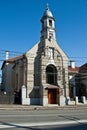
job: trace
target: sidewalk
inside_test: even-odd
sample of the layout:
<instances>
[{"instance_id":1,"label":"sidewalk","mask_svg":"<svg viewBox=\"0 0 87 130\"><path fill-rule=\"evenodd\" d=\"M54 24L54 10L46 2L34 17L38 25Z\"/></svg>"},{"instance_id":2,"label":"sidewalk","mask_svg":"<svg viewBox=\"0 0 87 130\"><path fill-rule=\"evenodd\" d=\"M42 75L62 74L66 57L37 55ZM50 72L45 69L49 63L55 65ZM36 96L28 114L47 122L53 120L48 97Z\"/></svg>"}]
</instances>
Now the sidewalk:
<instances>
[{"instance_id":1,"label":"sidewalk","mask_svg":"<svg viewBox=\"0 0 87 130\"><path fill-rule=\"evenodd\" d=\"M56 106L58 105L54 106L56 105L52 106L46 106L32 105L27 106L29 105L19 105L11 104L13 105L9 104L0 104L0 110L52 110L65 109L81 109L79 108L83 109L87 109L87 105L82 105L84 104L78 105L74 106L76 105L61 106Z\"/></svg>"}]
</instances>

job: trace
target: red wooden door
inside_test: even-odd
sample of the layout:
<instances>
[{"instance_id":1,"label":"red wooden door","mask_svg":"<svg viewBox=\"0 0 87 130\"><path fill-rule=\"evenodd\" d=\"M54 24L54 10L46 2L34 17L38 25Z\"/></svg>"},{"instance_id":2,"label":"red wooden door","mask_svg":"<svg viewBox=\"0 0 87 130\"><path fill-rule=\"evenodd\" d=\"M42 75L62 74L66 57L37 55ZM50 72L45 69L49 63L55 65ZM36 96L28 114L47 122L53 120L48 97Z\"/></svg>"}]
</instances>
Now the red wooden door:
<instances>
[{"instance_id":1,"label":"red wooden door","mask_svg":"<svg viewBox=\"0 0 87 130\"><path fill-rule=\"evenodd\" d=\"M48 104L56 104L56 96L57 92L56 94L56 89L49 89L48 92Z\"/></svg>"}]
</instances>

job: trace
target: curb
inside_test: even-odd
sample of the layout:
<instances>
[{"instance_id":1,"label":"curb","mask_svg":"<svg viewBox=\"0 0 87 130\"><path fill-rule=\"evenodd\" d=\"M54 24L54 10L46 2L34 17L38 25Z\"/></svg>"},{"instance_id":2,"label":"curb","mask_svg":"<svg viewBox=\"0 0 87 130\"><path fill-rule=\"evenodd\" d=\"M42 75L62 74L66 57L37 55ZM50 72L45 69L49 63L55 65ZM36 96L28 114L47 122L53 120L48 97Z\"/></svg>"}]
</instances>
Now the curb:
<instances>
[{"instance_id":1,"label":"curb","mask_svg":"<svg viewBox=\"0 0 87 130\"><path fill-rule=\"evenodd\" d=\"M52 110L65 109L87 109L87 105L78 105L74 106L76 105L68 106L37 106L29 105L31 106L23 105L13 105L7 104L9 105L5 104L7 105L2 104L2 106L0 103L0 110Z\"/></svg>"}]
</instances>

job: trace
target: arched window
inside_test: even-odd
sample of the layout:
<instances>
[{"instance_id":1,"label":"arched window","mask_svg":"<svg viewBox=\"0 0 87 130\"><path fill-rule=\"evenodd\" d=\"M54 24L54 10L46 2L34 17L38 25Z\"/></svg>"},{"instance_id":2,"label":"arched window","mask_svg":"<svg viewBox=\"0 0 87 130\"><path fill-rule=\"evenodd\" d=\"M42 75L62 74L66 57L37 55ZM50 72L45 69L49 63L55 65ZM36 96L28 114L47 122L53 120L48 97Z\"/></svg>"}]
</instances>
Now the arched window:
<instances>
[{"instance_id":1,"label":"arched window","mask_svg":"<svg viewBox=\"0 0 87 130\"><path fill-rule=\"evenodd\" d=\"M49 20L49 26L52 26L52 20Z\"/></svg>"},{"instance_id":2,"label":"arched window","mask_svg":"<svg viewBox=\"0 0 87 130\"><path fill-rule=\"evenodd\" d=\"M46 72L46 82L50 84L57 85L57 70L55 66L53 65L49 65L48 67L47 65Z\"/></svg>"}]
</instances>

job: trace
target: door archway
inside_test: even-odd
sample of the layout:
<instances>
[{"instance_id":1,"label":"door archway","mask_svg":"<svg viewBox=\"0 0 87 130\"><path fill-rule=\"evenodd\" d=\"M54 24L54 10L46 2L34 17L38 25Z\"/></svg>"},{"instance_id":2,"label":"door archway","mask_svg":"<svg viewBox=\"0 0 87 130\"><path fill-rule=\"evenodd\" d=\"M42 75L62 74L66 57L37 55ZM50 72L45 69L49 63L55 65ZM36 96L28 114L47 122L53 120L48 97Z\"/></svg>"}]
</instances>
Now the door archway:
<instances>
[{"instance_id":1,"label":"door archway","mask_svg":"<svg viewBox=\"0 0 87 130\"><path fill-rule=\"evenodd\" d=\"M48 90L48 104L57 104L57 94L58 90L57 81L57 70L55 66L51 64L47 66L46 71L46 81L49 85Z\"/></svg>"},{"instance_id":2,"label":"door archway","mask_svg":"<svg viewBox=\"0 0 87 130\"><path fill-rule=\"evenodd\" d=\"M57 70L55 66L53 65L48 65L46 69L46 81L48 84L57 85Z\"/></svg>"}]
</instances>

